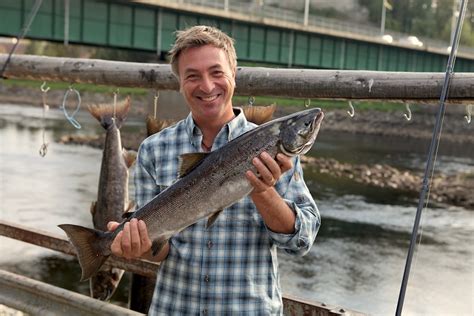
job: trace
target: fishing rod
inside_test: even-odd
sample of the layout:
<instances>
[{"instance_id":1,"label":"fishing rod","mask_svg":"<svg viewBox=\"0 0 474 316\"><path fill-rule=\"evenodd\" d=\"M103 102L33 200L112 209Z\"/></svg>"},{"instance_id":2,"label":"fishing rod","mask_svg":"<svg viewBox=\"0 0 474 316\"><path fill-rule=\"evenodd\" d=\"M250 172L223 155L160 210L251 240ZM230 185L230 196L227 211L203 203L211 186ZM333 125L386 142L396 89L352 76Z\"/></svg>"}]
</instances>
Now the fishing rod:
<instances>
[{"instance_id":1,"label":"fishing rod","mask_svg":"<svg viewBox=\"0 0 474 316\"><path fill-rule=\"evenodd\" d=\"M462 27L466 11L468 0L462 0L460 8L460 13L458 17L454 35L451 44L451 49L448 60L446 70L444 82L440 99L440 102L429 150L426 166L424 174L423 183L416 214L408 253L396 310L396 316L401 316L411 265L416 244L422 211L425 204L425 199L429 198L429 190L434 171L434 166L439 146L441 132L446 106L445 102L446 100L452 75Z\"/></svg>"}]
</instances>

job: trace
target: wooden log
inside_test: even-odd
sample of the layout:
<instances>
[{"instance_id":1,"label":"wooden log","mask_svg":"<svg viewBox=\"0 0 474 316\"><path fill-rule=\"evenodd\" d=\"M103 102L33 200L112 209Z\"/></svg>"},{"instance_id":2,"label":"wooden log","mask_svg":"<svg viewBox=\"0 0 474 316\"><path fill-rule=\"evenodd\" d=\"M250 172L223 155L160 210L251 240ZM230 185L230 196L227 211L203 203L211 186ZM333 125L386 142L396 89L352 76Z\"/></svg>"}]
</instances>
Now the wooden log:
<instances>
[{"instance_id":1,"label":"wooden log","mask_svg":"<svg viewBox=\"0 0 474 316\"><path fill-rule=\"evenodd\" d=\"M441 73L361 71L298 69L286 69L255 67L238 67L236 82L236 95L331 99L380 100L389 100L436 103L440 96L445 74ZM28 79L46 81L60 81L74 83L91 83L123 87L135 87L152 88L160 90L179 90L179 83L172 73L169 65L165 64L139 63L111 61L92 59L50 57L30 55L14 55L11 60L4 74L6 78ZM474 73L455 73L452 78L448 101L452 103L472 103L474 99ZM7 54L0 54L0 65L6 61Z\"/></svg>"}]
</instances>

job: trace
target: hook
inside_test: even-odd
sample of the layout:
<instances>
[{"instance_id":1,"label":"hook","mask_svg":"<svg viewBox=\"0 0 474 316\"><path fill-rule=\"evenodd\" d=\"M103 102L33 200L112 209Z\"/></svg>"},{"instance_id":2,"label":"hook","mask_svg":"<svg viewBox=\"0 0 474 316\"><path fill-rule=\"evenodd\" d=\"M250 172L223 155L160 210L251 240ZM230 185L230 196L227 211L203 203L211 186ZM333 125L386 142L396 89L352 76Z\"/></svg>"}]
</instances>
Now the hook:
<instances>
[{"instance_id":1,"label":"hook","mask_svg":"<svg viewBox=\"0 0 474 316\"><path fill-rule=\"evenodd\" d=\"M45 121L46 113L49 109L49 105L47 103L47 92L49 91L50 87L45 88L46 84L46 81L43 81L43 83L40 88L42 92L43 113L42 114L42 140L43 142L39 150L39 153L41 157L45 157L46 153L47 155L48 144L45 139Z\"/></svg>"},{"instance_id":2,"label":"hook","mask_svg":"<svg viewBox=\"0 0 474 316\"><path fill-rule=\"evenodd\" d=\"M81 101L80 93L70 85L69 88L64 95L62 104L60 107L63 111L66 118L75 128L80 129L81 127L80 123L79 123L74 117L80 109ZM76 95L78 100L77 106L71 115L67 112L65 104L68 96L70 92L75 92Z\"/></svg>"},{"instance_id":3,"label":"hook","mask_svg":"<svg viewBox=\"0 0 474 316\"><path fill-rule=\"evenodd\" d=\"M410 121L412 118L412 113L410 109L410 105L411 104L407 103L405 105L408 115L405 112L403 115L407 121Z\"/></svg>"},{"instance_id":4,"label":"hook","mask_svg":"<svg viewBox=\"0 0 474 316\"><path fill-rule=\"evenodd\" d=\"M251 96L248 98L248 104L249 106L253 106L253 105L255 101L255 97Z\"/></svg>"},{"instance_id":5,"label":"hook","mask_svg":"<svg viewBox=\"0 0 474 316\"><path fill-rule=\"evenodd\" d=\"M156 119L157 115L157 107L159 95L159 91L157 90L156 90L154 98L154 119Z\"/></svg>"},{"instance_id":6,"label":"hook","mask_svg":"<svg viewBox=\"0 0 474 316\"><path fill-rule=\"evenodd\" d=\"M119 95L119 90L118 88L114 91L113 96L114 94L113 108L114 112L113 113L113 117L115 120L116 116L116 110L117 98L118 93Z\"/></svg>"},{"instance_id":7,"label":"hook","mask_svg":"<svg viewBox=\"0 0 474 316\"><path fill-rule=\"evenodd\" d=\"M471 108L472 110L472 104L468 104L467 106L466 104L466 111L467 115L463 117L466 119L466 120L469 125L471 122L472 115L471 111L472 112Z\"/></svg>"},{"instance_id":8,"label":"hook","mask_svg":"<svg viewBox=\"0 0 474 316\"><path fill-rule=\"evenodd\" d=\"M304 105L307 109L309 107L311 103L311 99L309 97L306 101L305 99Z\"/></svg>"},{"instance_id":9,"label":"hook","mask_svg":"<svg viewBox=\"0 0 474 316\"><path fill-rule=\"evenodd\" d=\"M50 87L46 87L46 81L43 81L43 82L40 88L43 93L45 93L49 91L50 89Z\"/></svg>"},{"instance_id":10,"label":"hook","mask_svg":"<svg viewBox=\"0 0 474 316\"><path fill-rule=\"evenodd\" d=\"M355 110L353 106L351 101L349 99L348 104L349 102L350 111L347 111L347 112L351 118L354 117L355 113Z\"/></svg>"}]
</instances>

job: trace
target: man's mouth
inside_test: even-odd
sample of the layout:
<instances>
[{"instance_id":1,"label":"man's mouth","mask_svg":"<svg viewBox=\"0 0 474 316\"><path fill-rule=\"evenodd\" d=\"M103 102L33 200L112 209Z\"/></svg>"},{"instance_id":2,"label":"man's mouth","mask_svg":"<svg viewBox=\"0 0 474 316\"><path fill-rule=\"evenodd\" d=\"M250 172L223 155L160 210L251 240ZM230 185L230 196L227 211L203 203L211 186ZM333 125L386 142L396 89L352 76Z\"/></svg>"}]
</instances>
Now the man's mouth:
<instances>
[{"instance_id":1,"label":"man's mouth","mask_svg":"<svg viewBox=\"0 0 474 316\"><path fill-rule=\"evenodd\" d=\"M217 95L208 96L204 97L205 96L198 96L199 99L206 102L211 102L218 98L219 96L219 94L215 94Z\"/></svg>"}]
</instances>

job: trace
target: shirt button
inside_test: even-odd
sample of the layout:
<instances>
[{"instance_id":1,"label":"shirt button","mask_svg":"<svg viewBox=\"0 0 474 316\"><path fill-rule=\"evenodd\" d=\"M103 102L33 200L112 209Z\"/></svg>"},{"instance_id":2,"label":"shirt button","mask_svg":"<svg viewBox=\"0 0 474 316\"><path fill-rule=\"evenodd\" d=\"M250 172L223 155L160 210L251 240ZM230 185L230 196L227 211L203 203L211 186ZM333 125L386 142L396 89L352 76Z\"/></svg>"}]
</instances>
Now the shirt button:
<instances>
[{"instance_id":1,"label":"shirt button","mask_svg":"<svg viewBox=\"0 0 474 316\"><path fill-rule=\"evenodd\" d=\"M208 314L208 310L206 309L204 309L203 312L204 315L207 315Z\"/></svg>"},{"instance_id":2,"label":"shirt button","mask_svg":"<svg viewBox=\"0 0 474 316\"><path fill-rule=\"evenodd\" d=\"M204 280L205 282L209 282L209 280L210 280L208 275L205 275Z\"/></svg>"},{"instance_id":3,"label":"shirt button","mask_svg":"<svg viewBox=\"0 0 474 316\"><path fill-rule=\"evenodd\" d=\"M211 249L213 245L212 241L209 240L207 244L208 248Z\"/></svg>"}]
</instances>

